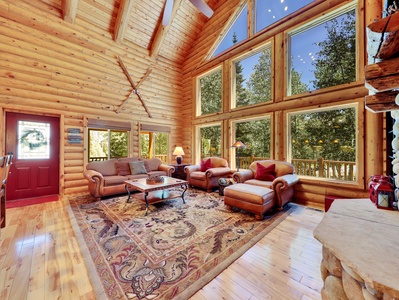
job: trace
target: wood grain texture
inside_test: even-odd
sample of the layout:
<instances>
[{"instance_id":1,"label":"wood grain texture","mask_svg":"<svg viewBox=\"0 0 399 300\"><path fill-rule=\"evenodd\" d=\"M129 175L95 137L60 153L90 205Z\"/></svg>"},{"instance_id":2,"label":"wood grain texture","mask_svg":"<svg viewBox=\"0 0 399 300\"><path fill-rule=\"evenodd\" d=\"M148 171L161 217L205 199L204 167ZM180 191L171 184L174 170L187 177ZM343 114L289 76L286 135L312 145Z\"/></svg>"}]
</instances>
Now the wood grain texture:
<instances>
[{"instance_id":1,"label":"wood grain texture","mask_svg":"<svg viewBox=\"0 0 399 300\"><path fill-rule=\"evenodd\" d=\"M68 204L66 198L58 201L7 210L7 227L1 230L0 251L0 298L4 300L25 299L95 299L81 252L72 228L67 210ZM319 270L322 257L321 244L313 238L313 231L323 217L324 213L312 209L305 208L295 211L236 261L190 298L195 300L210 299L320 299L320 291L323 284Z\"/></svg>"}]
</instances>

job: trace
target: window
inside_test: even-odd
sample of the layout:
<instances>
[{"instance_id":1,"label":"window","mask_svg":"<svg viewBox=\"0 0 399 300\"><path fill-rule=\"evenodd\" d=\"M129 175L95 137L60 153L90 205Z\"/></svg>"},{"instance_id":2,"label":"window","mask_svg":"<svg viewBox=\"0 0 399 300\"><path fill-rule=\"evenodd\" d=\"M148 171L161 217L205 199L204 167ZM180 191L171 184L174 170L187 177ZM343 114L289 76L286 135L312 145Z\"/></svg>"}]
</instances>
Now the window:
<instances>
[{"instance_id":1,"label":"window","mask_svg":"<svg viewBox=\"0 0 399 300\"><path fill-rule=\"evenodd\" d=\"M140 124L140 157L145 158L151 158L155 157L161 159L163 163L167 163L169 155L169 135L171 131L171 128L167 126L152 124Z\"/></svg>"},{"instance_id":2,"label":"window","mask_svg":"<svg viewBox=\"0 0 399 300\"><path fill-rule=\"evenodd\" d=\"M230 48L235 44L244 40L248 37L247 27L248 19L248 10L246 4L243 9L229 30L223 38L219 45L213 54L213 57Z\"/></svg>"},{"instance_id":3,"label":"window","mask_svg":"<svg viewBox=\"0 0 399 300\"><path fill-rule=\"evenodd\" d=\"M106 129L89 129L89 161L93 161L106 160L113 158L128 157L128 131L121 131Z\"/></svg>"},{"instance_id":4,"label":"window","mask_svg":"<svg viewBox=\"0 0 399 300\"><path fill-rule=\"evenodd\" d=\"M236 157L239 153L239 169L246 168L255 160L271 159L271 116L262 116L264 117L242 120L233 122L233 142L240 141L244 143L246 147L245 149L238 149L232 148L233 153L232 158ZM237 167L237 160L233 158L231 165Z\"/></svg>"},{"instance_id":5,"label":"window","mask_svg":"<svg viewBox=\"0 0 399 300\"><path fill-rule=\"evenodd\" d=\"M17 159L50 159L50 123L35 122L27 121L18 121L18 144Z\"/></svg>"},{"instance_id":6,"label":"window","mask_svg":"<svg viewBox=\"0 0 399 300\"><path fill-rule=\"evenodd\" d=\"M199 96L197 102L197 116L205 115L218 112L221 112L222 108L222 71L220 67L211 71L199 78Z\"/></svg>"},{"instance_id":7,"label":"window","mask_svg":"<svg viewBox=\"0 0 399 300\"><path fill-rule=\"evenodd\" d=\"M324 19L316 23L311 27L299 29L289 34L290 45L289 72L288 95L292 95L299 94L303 92L316 90L356 81L356 11L352 6L348 9L337 12L328 19Z\"/></svg>"},{"instance_id":8,"label":"window","mask_svg":"<svg viewBox=\"0 0 399 300\"><path fill-rule=\"evenodd\" d=\"M232 98L232 108L256 104L269 101L272 99L272 55L271 46L269 45L257 51L253 54L244 56L232 61L232 67L234 76L233 79L233 85L232 89L233 93Z\"/></svg>"},{"instance_id":9,"label":"window","mask_svg":"<svg viewBox=\"0 0 399 300\"><path fill-rule=\"evenodd\" d=\"M286 0L272 1L258 0L255 1L256 21L256 33L263 29L294 12L314 1L312 0Z\"/></svg>"},{"instance_id":10,"label":"window","mask_svg":"<svg viewBox=\"0 0 399 300\"><path fill-rule=\"evenodd\" d=\"M145 158L149 158L156 157L160 159L166 163L168 159L168 148L169 150L168 143L169 137L168 133L156 132L140 132L140 153L141 153L140 157Z\"/></svg>"},{"instance_id":11,"label":"window","mask_svg":"<svg viewBox=\"0 0 399 300\"><path fill-rule=\"evenodd\" d=\"M357 108L353 105L313 111L291 113L288 118L290 133L290 139L288 143L290 152L291 161L295 168L297 174L301 175L317 177L330 178L349 181L355 181L356 177L357 121Z\"/></svg>"},{"instance_id":12,"label":"window","mask_svg":"<svg viewBox=\"0 0 399 300\"><path fill-rule=\"evenodd\" d=\"M200 159L210 156L221 156L222 142L222 126L218 124L219 125L213 125L197 127L197 135L200 142L196 144L200 146L199 147Z\"/></svg>"}]
</instances>

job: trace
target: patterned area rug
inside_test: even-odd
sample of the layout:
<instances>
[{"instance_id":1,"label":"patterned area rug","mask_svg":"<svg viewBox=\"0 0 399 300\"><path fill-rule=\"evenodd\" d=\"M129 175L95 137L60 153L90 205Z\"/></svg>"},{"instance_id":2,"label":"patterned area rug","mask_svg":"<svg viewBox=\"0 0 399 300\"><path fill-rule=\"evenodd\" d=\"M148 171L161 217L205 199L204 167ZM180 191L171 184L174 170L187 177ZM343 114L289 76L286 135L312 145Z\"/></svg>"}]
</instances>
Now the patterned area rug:
<instances>
[{"instance_id":1,"label":"patterned area rug","mask_svg":"<svg viewBox=\"0 0 399 300\"><path fill-rule=\"evenodd\" d=\"M215 277L271 230L295 209L296 205L290 204L282 211L265 216L264 220L258 222L252 214L236 210L230 211L225 208L222 197L215 193L207 193L189 188L185 194L186 205L178 198L151 205L147 216L145 216L145 205L134 198L132 203L126 203L127 196L121 196L96 202L86 198L69 199L71 218L88 271L94 289L99 299L187 299Z\"/></svg>"}]
</instances>

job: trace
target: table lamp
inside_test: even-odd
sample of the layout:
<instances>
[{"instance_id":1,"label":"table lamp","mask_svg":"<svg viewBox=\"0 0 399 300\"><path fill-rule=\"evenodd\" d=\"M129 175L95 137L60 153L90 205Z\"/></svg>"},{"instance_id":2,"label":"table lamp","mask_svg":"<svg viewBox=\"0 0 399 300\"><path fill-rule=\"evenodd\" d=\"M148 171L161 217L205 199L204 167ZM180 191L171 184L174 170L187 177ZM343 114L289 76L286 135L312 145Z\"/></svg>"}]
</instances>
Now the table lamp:
<instances>
[{"instance_id":1,"label":"table lamp","mask_svg":"<svg viewBox=\"0 0 399 300\"><path fill-rule=\"evenodd\" d=\"M173 154L174 155L176 155L176 160L177 164L181 164L182 162L182 155L186 155L185 154L182 147L175 147Z\"/></svg>"},{"instance_id":2,"label":"table lamp","mask_svg":"<svg viewBox=\"0 0 399 300\"><path fill-rule=\"evenodd\" d=\"M237 154L237 158L236 162L237 172L239 172L240 161L239 156L239 149L244 149L246 148L245 144L240 141L236 141L231 147L238 149L236 154Z\"/></svg>"}]
</instances>

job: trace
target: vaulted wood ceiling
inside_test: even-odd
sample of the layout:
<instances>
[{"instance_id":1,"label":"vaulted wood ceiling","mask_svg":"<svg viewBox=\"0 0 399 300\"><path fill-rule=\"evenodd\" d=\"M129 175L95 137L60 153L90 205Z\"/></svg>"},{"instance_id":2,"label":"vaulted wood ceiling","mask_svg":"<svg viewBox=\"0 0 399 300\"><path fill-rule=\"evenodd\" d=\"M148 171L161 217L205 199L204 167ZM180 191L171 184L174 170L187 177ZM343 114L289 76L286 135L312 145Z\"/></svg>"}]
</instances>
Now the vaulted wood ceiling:
<instances>
[{"instance_id":1,"label":"vaulted wood ceiling","mask_svg":"<svg viewBox=\"0 0 399 300\"><path fill-rule=\"evenodd\" d=\"M202 14L187 0L175 0L171 21L168 26L162 26L162 20L163 12L166 0L61 0L63 16L64 20L73 24L78 18L108 32L112 35L115 42L123 44L125 40L132 42L148 50L150 55L155 58L159 55L168 59L176 63L183 63L188 52L191 48L196 38L201 31L208 18ZM217 0L204 0L213 10L217 5Z\"/></svg>"}]
</instances>

